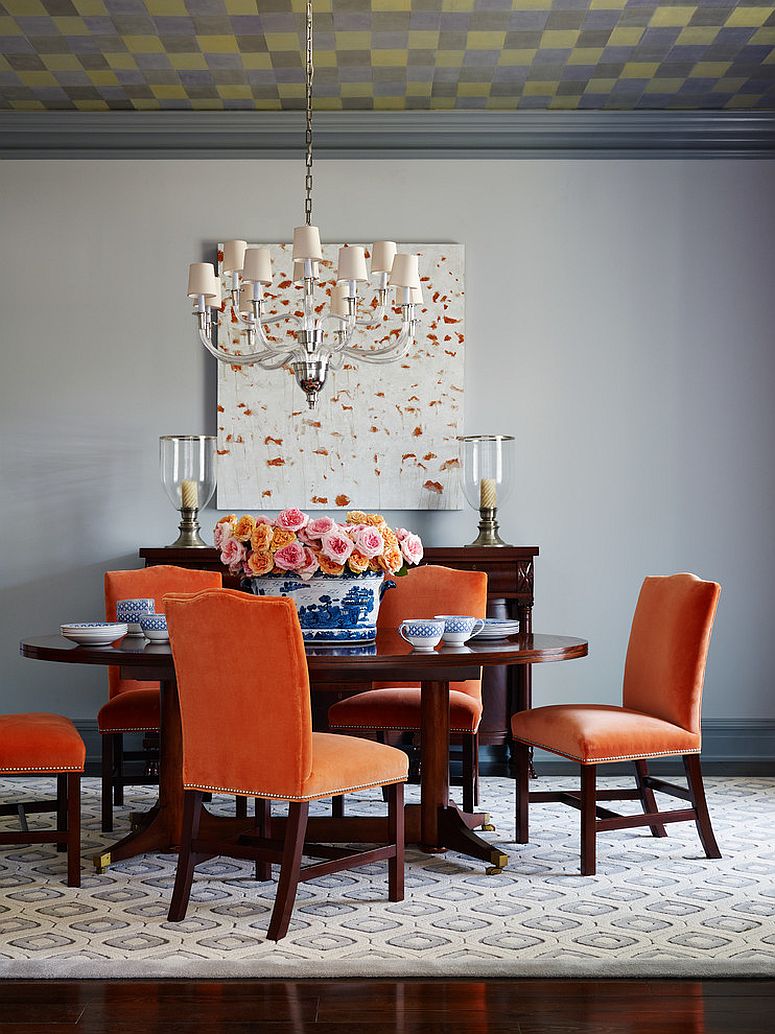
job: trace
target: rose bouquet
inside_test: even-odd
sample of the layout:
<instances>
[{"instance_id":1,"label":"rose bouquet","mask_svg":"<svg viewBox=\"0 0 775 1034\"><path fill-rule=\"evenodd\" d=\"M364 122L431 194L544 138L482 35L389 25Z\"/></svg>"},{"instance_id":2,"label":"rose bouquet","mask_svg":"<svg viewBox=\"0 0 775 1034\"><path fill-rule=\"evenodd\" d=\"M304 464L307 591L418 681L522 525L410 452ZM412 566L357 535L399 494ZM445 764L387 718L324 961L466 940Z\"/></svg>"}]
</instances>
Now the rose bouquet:
<instances>
[{"instance_id":1,"label":"rose bouquet","mask_svg":"<svg viewBox=\"0 0 775 1034\"><path fill-rule=\"evenodd\" d=\"M220 558L232 574L250 577L292 573L307 582L316 573L337 576L362 574L368 572L395 576L405 574L408 566L418 564L423 557L423 545L418 536L402 528L390 529L381 515L350 510L343 525L326 516L312 518L297 508L288 508L280 512L274 521L263 515L257 517L231 514L221 518L214 530L214 544L220 551Z\"/></svg>"}]
</instances>

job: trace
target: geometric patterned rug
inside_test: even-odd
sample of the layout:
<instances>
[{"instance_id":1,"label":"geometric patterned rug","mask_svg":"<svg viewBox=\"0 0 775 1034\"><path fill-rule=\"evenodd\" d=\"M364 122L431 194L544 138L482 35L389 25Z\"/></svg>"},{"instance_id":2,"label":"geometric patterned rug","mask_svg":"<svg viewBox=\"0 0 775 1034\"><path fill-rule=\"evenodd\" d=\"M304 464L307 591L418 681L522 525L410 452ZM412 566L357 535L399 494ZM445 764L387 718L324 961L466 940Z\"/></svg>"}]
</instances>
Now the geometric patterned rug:
<instances>
[{"instance_id":1,"label":"geometric patterned rug","mask_svg":"<svg viewBox=\"0 0 775 1034\"><path fill-rule=\"evenodd\" d=\"M597 877L578 875L578 813L559 804L531 807L531 844L514 844L513 781L500 778L483 779L482 806L491 812L497 831L486 835L510 856L503 875L486 877L482 866L459 855L431 856L412 849L407 852L406 897L402 903L388 903L384 862L301 885L287 938L276 944L264 940L274 896L274 885L254 882L249 863L217 858L198 868L187 919L178 925L166 922L175 865L174 856L148 855L116 865L96 876L88 859L100 848L126 831L129 811L151 806L154 788L128 788L125 807L116 811L116 834L104 839L99 830L99 783L94 778L83 781L83 887L71 890L64 885L65 857L48 844L0 850L0 976L12 978L443 976L578 977L670 977L775 976L775 779L743 778L706 779L710 808L723 859L705 860L693 822L671 825L668 838L656 839L639 829L599 835ZM40 780L0 779L0 800L26 799L49 790ZM349 812L379 813L384 807L379 793L371 791L350 798ZM538 781L542 788L571 788L573 779L546 776ZM31 815L29 825L45 825L49 816ZM228 812L232 802L225 798L214 806ZM621 779L601 779L601 786L622 784ZM639 810L633 802L622 802L621 810ZM409 800L417 796L417 787L407 787Z\"/></svg>"}]
</instances>

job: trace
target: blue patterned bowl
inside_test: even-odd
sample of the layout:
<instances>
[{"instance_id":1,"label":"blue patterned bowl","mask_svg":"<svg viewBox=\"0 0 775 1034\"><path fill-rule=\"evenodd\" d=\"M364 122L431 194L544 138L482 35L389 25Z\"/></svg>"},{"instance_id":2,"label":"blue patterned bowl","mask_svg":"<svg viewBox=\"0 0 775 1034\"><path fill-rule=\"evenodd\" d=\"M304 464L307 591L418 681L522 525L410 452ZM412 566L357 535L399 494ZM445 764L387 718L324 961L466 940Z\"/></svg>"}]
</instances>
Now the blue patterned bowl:
<instances>
[{"instance_id":1,"label":"blue patterned bowl","mask_svg":"<svg viewBox=\"0 0 775 1034\"><path fill-rule=\"evenodd\" d=\"M436 619L443 621L444 627L443 641L452 645L462 645L469 639L483 629L486 621L467 615L435 615Z\"/></svg>"},{"instance_id":2,"label":"blue patterned bowl","mask_svg":"<svg viewBox=\"0 0 775 1034\"><path fill-rule=\"evenodd\" d=\"M148 639L152 641L164 642L169 640L166 615L147 614L140 619L140 625L143 635Z\"/></svg>"},{"instance_id":3,"label":"blue patterned bowl","mask_svg":"<svg viewBox=\"0 0 775 1034\"><path fill-rule=\"evenodd\" d=\"M116 606L117 620L129 624L129 636L142 634L140 623L141 619L149 614L155 614L155 600L151 598L136 598L117 601Z\"/></svg>"},{"instance_id":4,"label":"blue patterned bowl","mask_svg":"<svg viewBox=\"0 0 775 1034\"><path fill-rule=\"evenodd\" d=\"M412 645L414 649L429 651L434 649L442 639L445 625L444 621L433 619L407 619L400 625L398 630L403 639Z\"/></svg>"}]
</instances>

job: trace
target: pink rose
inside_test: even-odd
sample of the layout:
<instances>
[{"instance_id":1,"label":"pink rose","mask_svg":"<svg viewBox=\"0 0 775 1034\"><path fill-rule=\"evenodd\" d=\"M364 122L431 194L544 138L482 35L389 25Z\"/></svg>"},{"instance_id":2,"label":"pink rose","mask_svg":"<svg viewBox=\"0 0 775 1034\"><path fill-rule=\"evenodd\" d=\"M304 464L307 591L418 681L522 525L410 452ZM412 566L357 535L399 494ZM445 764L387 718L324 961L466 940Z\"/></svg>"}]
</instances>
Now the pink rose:
<instances>
[{"instance_id":1,"label":"pink rose","mask_svg":"<svg viewBox=\"0 0 775 1034\"><path fill-rule=\"evenodd\" d=\"M332 518L327 516L323 516L310 520L306 528L306 534L311 539L320 539L334 529L336 525Z\"/></svg>"},{"instance_id":2,"label":"pink rose","mask_svg":"<svg viewBox=\"0 0 775 1034\"><path fill-rule=\"evenodd\" d=\"M216 524L213 534L213 539L215 547L222 550L233 534L234 527L230 522L224 521Z\"/></svg>"},{"instance_id":3,"label":"pink rose","mask_svg":"<svg viewBox=\"0 0 775 1034\"><path fill-rule=\"evenodd\" d=\"M279 513L276 520L275 525L280 528L286 530L296 532L308 525L309 517L297 508L287 508Z\"/></svg>"},{"instance_id":4,"label":"pink rose","mask_svg":"<svg viewBox=\"0 0 775 1034\"><path fill-rule=\"evenodd\" d=\"M408 563L413 564L418 564L423 556L423 546L420 537L414 534L408 532L400 541L401 552Z\"/></svg>"},{"instance_id":5,"label":"pink rose","mask_svg":"<svg viewBox=\"0 0 775 1034\"><path fill-rule=\"evenodd\" d=\"M370 526L363 526L358 531L355 538L355 544L359 552L363 555L371 559L382 554L385 547L384 539L380 532L375 528Z\"/></svg>"},{"instance_id":6,"label":"pink rose","mask_svg":"<svg viewBox=\"0 0 775 1034\"><path fill-rule=\"evenodd\" d=\"M288 571L299 572L307 562L305 554L305 547L296 541L276 551L274 555L274 561L276 566L281 569Z\"/></svg>"},{"instance_id":7,"label":"pink rose","mask_svg":"<svg viewBox=\"0 0 775 1034\"><path fill-rule=\"evenodd\" d=\"M354 544L350 537L342 529L335 525L332 529L323 536L321 542L321 550L325 556L334 562L340 564L344 564L353 552Z\"/></svg>"},{"instance_id":8,"label":"pink rose","mask_svg":"<svg viewBox=\"0 0 775 1034\"><path fill-rule=\"evenodd\" d=\"M316 554L310 549L304 546L304 553L305 557L304 564L298 570L298 574L304 581L308 581L315 573L319 568L319 563Z\"/></svg>"},{"instance_id":9,"label":"pink rose","mask_svg":"<svg viewBox=\"0 0 775 1034\"><path fill-rule=\"evenodd\" d=\"M407 529L401 528L395 528L395 534L399 542L405 539L410 533Z\"/></svg>"},{"instance_id":10,"label":"pink rose","mask_svg":"<svg viewBox=\"0 0 775 1034\"><path fill-rule=\"evenodd\" d=\"M231 569L233 565L239 570L246 557L246 552L244 544L238 540L230 537L222 546L220 558L222 563L226 565Z\"/></svg>"},{"instance_id":11,"label":"pink rose","mask_svg":"<svg viewBox=\"0 0 775 1034\"><path fill-rule=\"evenodd\" d=\"M255 517L255 525L263 524L267 524L273 527L273 521L267 516L262 514Z\"/></svg>"}]
</instances>

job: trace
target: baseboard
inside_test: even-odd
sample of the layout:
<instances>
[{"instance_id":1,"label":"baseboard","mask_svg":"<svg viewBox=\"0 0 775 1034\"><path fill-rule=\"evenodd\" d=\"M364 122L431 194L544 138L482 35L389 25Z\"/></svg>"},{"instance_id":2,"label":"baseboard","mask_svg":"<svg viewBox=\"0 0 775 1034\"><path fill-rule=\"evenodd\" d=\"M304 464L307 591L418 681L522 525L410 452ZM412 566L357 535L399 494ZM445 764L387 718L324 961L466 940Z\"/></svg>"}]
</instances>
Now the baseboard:
<instances>
[{"instance_id":1,"label":"baseboard","mask_svg":"<svg viewBox=\"0 0 775 1034\"><path fill-rule=\"evenodd\" d=\"M775 776L775 719L738 719L708 718L703 723L703 769L708 774ZM86 743L87 753L87 774L98 774L101 755L101 743L95 719L76 719L75 724ZM506 748L483 746L480 750L480 767L483 775L505 775L510 774ZM536 751L535 762L539 774L571 774L577 772L577 765L543 751ZM653 761L650 766L655 774L675 774L682 770L680 759L666 758ZM606 765L606 774L631 773L631 765ZM139 733L134 737L126 736L126 749L140 749L142 737Z\"/></svg>"}]
</instances>

